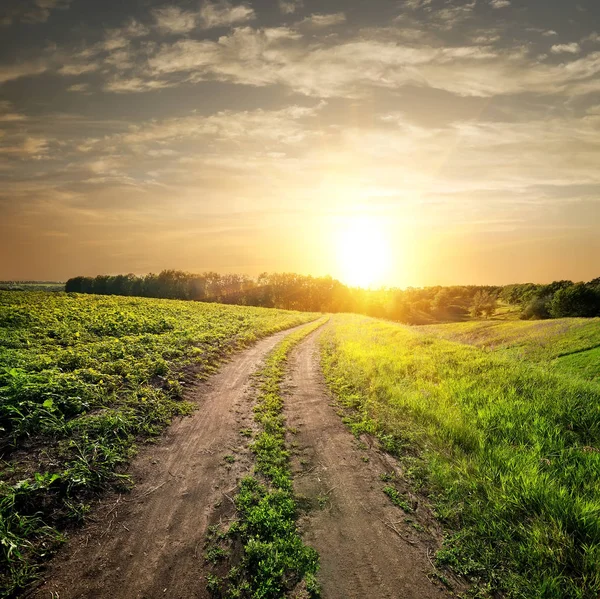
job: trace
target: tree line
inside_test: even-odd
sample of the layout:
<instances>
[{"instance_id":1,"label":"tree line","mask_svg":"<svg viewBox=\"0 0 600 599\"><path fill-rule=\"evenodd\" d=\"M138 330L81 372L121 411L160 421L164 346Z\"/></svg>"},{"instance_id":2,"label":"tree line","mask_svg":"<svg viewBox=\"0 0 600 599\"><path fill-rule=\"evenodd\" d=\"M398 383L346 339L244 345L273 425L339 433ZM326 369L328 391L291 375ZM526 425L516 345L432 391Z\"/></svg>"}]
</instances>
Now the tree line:
<instances>
[{"instance_id":1,"label":"tree line","mask_svg":"<svg viewBox=\"0 0 600 599\"><path fill-rule=\"evenodd\" d=\"M470 317L490 317L496 312L499 302L517 307L523 318L549 318L567 316L600 316L600 277L588 283L574 283L570 281L559 281L546 285L522 284L503 286L438 286L405 289L387 288L372 290L349 287L330 277L316 277L287 273L263 273L255 279L242 275L210 272L196 274L175 270L165 270L158 274L136 275L101 275L94 277L75 277L68 280L64 289L68 292L178 299L318 312L351 312L413 324L424 324L437 321L460 321Z\"/></svg>"},{"instance_id":2,"label":"tree line","mask_svg":"<svg viewBox=\"0 0 600 599\"><path fill-rule=\"evenodd\" d=\"M593 317L600 316L600 276L586 283L567 280L555 281L546 285L538 285L530 283L510 285L502 287L499 298L507 303L521 308L521 319L540 319L570 317Z\"/></svg>"}]
</instances>

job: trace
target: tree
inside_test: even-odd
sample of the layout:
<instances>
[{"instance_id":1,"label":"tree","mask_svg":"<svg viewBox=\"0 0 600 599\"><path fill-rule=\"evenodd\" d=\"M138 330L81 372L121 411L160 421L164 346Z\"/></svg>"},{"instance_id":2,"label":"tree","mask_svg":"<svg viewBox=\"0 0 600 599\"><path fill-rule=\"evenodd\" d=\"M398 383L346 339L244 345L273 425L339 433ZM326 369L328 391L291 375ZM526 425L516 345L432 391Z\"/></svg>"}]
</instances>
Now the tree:
<instances>
[{"instance_id":1,"label":"tree","mask_svg":"<svg viewBox=\"0 0 600 599\"><path fill-rule=\"evenodd\" d=\"M568 317L591 317L600 315L600 293L596 290L587 286L583 283L578 283L558 290L551 301L549 307L550 314L555 318Z\"/></svg>"},{"instance_id":2,"label":"tree","mask_svg":"<svg viewBox=\"0 0 600 599\"><path fill-rule=\"evenodd\" d=\"M439 290L433 299L431 303L431 307L433 311L439 315L444 315L447 309L451 304L454 298L454 295L451 288L446 287Z\"/></svg>"},{"instance_id":3,"label":"tree","mask_svg":"<svg viewBox=\"0 0 600 599\"><path fill-rule=\"evenodd\" d=\"M534 297L527 305L522 312L520 316L521 320L540 319L546 319L550 318L549 305L551 298L547 296L545 297Z\"/></svg>"},{"instance_id":4,"label":"tree","mask_svg":"<svg viewBox=\"0 0 600 599\"><path fill-rule=\"evenodd\" d=\"M497 300L495 295L489 291L482 291L480 290L474 295L471 306L471 315L475 318L477 318L483 314L488 318L492 316L495 312L497 307Z\"/></svg>"}]
</instances>

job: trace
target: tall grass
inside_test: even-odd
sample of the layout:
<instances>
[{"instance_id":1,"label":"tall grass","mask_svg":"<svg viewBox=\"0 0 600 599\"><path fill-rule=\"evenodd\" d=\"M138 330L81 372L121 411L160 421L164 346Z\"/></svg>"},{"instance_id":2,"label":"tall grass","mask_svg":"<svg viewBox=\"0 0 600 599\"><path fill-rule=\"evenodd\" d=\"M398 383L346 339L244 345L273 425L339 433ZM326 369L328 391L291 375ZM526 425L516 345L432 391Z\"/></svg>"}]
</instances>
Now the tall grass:
<instances>
[{"instance_id":1,"label":"tall grass","mask_svg":"<svg viewBox=\"0 0 600 599\"><path fill-rule=\"evenodd\" d=\"M502 591L509 597L598 599L600 585L600 385L552 372L536 365L425 335L409 328L362 317L336 317L323 343L323 364L328 383L343 403L354 411L354 427L378 435L388 449L403 456L409 474L420 471L431 493L440 517L453 531L437 558L479 582L479 593Z\"/></svg>"}]
</instances>

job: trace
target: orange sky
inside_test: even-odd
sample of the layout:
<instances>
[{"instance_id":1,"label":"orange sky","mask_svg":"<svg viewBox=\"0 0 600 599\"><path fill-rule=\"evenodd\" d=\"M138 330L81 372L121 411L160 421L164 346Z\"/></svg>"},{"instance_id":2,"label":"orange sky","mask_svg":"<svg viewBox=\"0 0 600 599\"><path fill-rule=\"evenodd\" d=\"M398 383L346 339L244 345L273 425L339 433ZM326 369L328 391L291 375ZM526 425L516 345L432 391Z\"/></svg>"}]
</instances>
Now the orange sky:
<instances>
[{"instance_id":1,"label":"orange sky","mask_svg":"<svg viewBox=\"0 0 600 599\"><path fill-rule=\"evenodd\" d=\"M595 2L480 0L327 1L181 2L139 4L82 0L8 0L0 10L0 268L0 279L63 279L80 274L160 271L164 268L246 273L285 271L334 276L348 283L395 286L476 283L545 282L556 279L588 280L600 275L600 37L593 25L600 22L600 6Z\"/></svg>"}]
</instances>

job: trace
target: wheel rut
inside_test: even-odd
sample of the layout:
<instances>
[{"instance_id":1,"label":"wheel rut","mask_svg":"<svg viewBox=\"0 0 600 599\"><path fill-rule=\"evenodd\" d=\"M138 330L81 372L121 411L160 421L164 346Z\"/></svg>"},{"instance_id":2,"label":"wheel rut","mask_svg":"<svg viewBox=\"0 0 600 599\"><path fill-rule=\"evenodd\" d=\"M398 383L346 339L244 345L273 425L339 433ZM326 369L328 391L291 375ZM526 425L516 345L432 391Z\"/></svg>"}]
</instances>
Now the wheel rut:
<instances>
[{"instance_id":1,"label":"wheel rut","mask_svg":"<svg viewBox=\"0 0 600 599\"><path fill-rule=\"evenodd\" d=\"M288 388L285 411L293 453L294 488L299 497L311 506L301 523L304 540L319 552L321 563L320 580L324 599L439 599L450 596L445 589L430 576L433 570L428 558L431 551L439 548L439 533L434 522L425 516L420 517L427 528L422 532L417 532L403 512L392 504L382 491L384 484L379 476L391 470L390 457L378 451L368 439L357 441L344 425L330 401L320 368L317 331L308 337L294 350L289 363Z\"/></svg>"},{"instance_id":2,"label":"wheel rut","mask_svg":"<svg viewBox=\"0 0 600 599\"><path fill-rule=\"evenodd\" d=\"M206 570L203 557L206 532L215 506L233 491L239 478L251 468L250 458L242 452L236 455L240 443L239 432L253 417L248 396L252 376L267 355L285 336L301 327L296 327L260 340L253 346L237 354L193 396L186 399L198 400L199 408L192 416L177 420L156 445L143 447L128 471L137 483L131 494L110 498L95 509L91 524L76 532L51 563L44 583L26 596L35 598L86 599L152 599L168 597L172 599L209 598L204 577ZM235 454L235 464L225 464L224 457Z\"/></svg>"}]
</instances>

